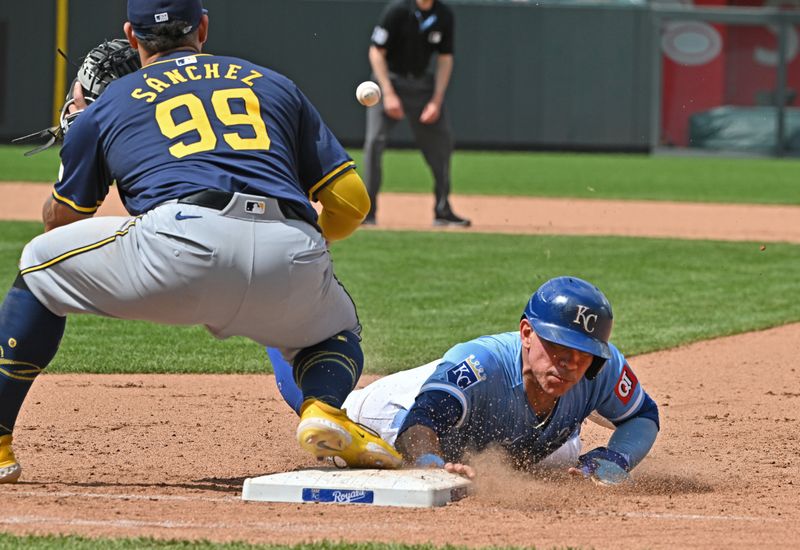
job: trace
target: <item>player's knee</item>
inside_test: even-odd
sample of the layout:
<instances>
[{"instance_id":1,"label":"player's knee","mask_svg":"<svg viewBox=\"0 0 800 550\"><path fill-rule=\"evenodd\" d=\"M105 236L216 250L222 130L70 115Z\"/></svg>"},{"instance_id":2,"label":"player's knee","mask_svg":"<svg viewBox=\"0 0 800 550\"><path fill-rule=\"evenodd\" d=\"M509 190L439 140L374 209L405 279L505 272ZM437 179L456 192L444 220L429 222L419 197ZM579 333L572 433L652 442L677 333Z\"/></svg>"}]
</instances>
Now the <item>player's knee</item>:
<instances>
[{"instance_id":1,"label":"player's knee","mask_svg":"<svg viewBox=\"0 0 800 550\"><path fill-rule=\"evenodd\" d=\"M38 265L48 260L45 243L51 238L50 232L38 235L26 244L23 249L20 258L20 266L33 266Z\"/></svg>"}]
</instances>

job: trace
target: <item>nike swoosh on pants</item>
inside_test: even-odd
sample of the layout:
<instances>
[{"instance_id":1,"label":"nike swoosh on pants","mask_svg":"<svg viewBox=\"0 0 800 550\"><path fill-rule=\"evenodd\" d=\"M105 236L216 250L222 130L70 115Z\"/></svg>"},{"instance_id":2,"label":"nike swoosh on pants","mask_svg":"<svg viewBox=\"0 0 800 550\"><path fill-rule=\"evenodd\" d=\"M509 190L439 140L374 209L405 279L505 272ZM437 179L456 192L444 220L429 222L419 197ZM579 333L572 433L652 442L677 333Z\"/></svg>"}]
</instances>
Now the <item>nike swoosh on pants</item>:
<instances>
[{"instance_id":1,"label":"nike swoosh on pants","mask_svg":"<svg viewBox=\"0 0 800 550\"><path fill-rule=\"evenodd\" d=\"M182 211L180 211L175 215L175 219L180 221L181 220L191 219L198 218L202 218L202 216L192 215L182 215Z\"/></svg>"}]
</instances>

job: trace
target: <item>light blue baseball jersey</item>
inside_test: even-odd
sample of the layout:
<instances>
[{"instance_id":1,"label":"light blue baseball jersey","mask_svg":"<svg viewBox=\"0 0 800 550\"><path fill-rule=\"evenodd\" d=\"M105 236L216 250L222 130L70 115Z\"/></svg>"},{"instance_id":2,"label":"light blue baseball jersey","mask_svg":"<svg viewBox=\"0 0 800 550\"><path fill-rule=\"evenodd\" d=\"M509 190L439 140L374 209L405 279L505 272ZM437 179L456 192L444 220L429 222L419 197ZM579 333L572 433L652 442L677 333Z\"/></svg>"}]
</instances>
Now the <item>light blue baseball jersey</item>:
<instances>
[{"instance_id":1,"label":"light blue baseball jersey","mask_svg":"<svg viewBox=\"0 0 800 550\"><path fill-rule=\"evenodd\" d=\"M522 376L521 341L517 331L481 337L455 346L445 354L441 363L420 389L420 394L430 391L443 391L457 399L461 405L462 413L455 426L439 436L446 459L457 460L465 449L481 450L491 443L500 443L517 462L534 463L559 448L594 410L617 425L645 410L658 423L655 405L643 389L620 351L609 343L612 355L594 381L583 378L559 399L549 418L539 418L528 402L524 389Z\"/></svg>"}]
</instances>

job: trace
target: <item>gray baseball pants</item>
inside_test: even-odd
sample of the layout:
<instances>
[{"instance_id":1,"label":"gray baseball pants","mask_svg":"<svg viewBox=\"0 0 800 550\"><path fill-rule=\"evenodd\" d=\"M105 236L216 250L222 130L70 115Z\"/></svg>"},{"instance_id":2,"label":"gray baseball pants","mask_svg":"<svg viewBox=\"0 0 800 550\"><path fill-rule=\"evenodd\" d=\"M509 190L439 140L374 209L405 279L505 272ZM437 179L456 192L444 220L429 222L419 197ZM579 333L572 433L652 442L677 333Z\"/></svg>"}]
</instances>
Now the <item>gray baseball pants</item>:
<instances>
[{"instance_id":1,"label":"gray baseball pants","mask_svg":"<svg viewBox=\"0 0 800 550\"><path fill-rule=\"evenodd\" d=\"M300 349L319 343L344 330L361 333L353 301L336 279L324 237L308 223L285 218L275 199L237 193L223 210L169 201L139 217L98 217L72 223L36 237L24 249L19 267L26 283L38 300L54 314L85 313L179 325L203 325L218 338L239 335L278 349L290 360Z\"/></svg>"}]
</instances>

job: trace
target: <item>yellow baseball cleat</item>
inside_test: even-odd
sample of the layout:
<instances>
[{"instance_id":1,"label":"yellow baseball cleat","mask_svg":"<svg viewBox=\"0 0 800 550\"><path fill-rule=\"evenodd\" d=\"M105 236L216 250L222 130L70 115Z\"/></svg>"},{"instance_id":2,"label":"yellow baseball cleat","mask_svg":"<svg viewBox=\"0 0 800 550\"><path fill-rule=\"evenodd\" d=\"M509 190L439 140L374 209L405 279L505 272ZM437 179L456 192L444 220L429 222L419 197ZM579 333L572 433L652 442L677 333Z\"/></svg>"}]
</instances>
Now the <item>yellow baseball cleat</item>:
<instances>
[{"instance_id":1,"label":"yellow baseball cleat","mask_svg":"<svg viewBox=\"0 0 800 550\"><path fill-rule=\"evenodd\" d=\"M341 459L351 468L370 468L391 469L398 468L402 462L402 456L388 443L372 430L350 420L342 410L315 399L309 399L304 402L300 411L300 421L297 431L298 441L302 447L319 459L330 457L336 462L337 457Z\"/></svg>"},{"instance_id":2,"label":"yellow baseball cleat","mask_svg":"<svg viewBox=\"0 0 800 550\"><path fill-rule=\"evenodd\" d=\"M0 484L5 483L13 483L17 481L21 474L21 466L16 460L11 445L13 436L9 435L0 436Z\"/></svg>"}]
</instances>

